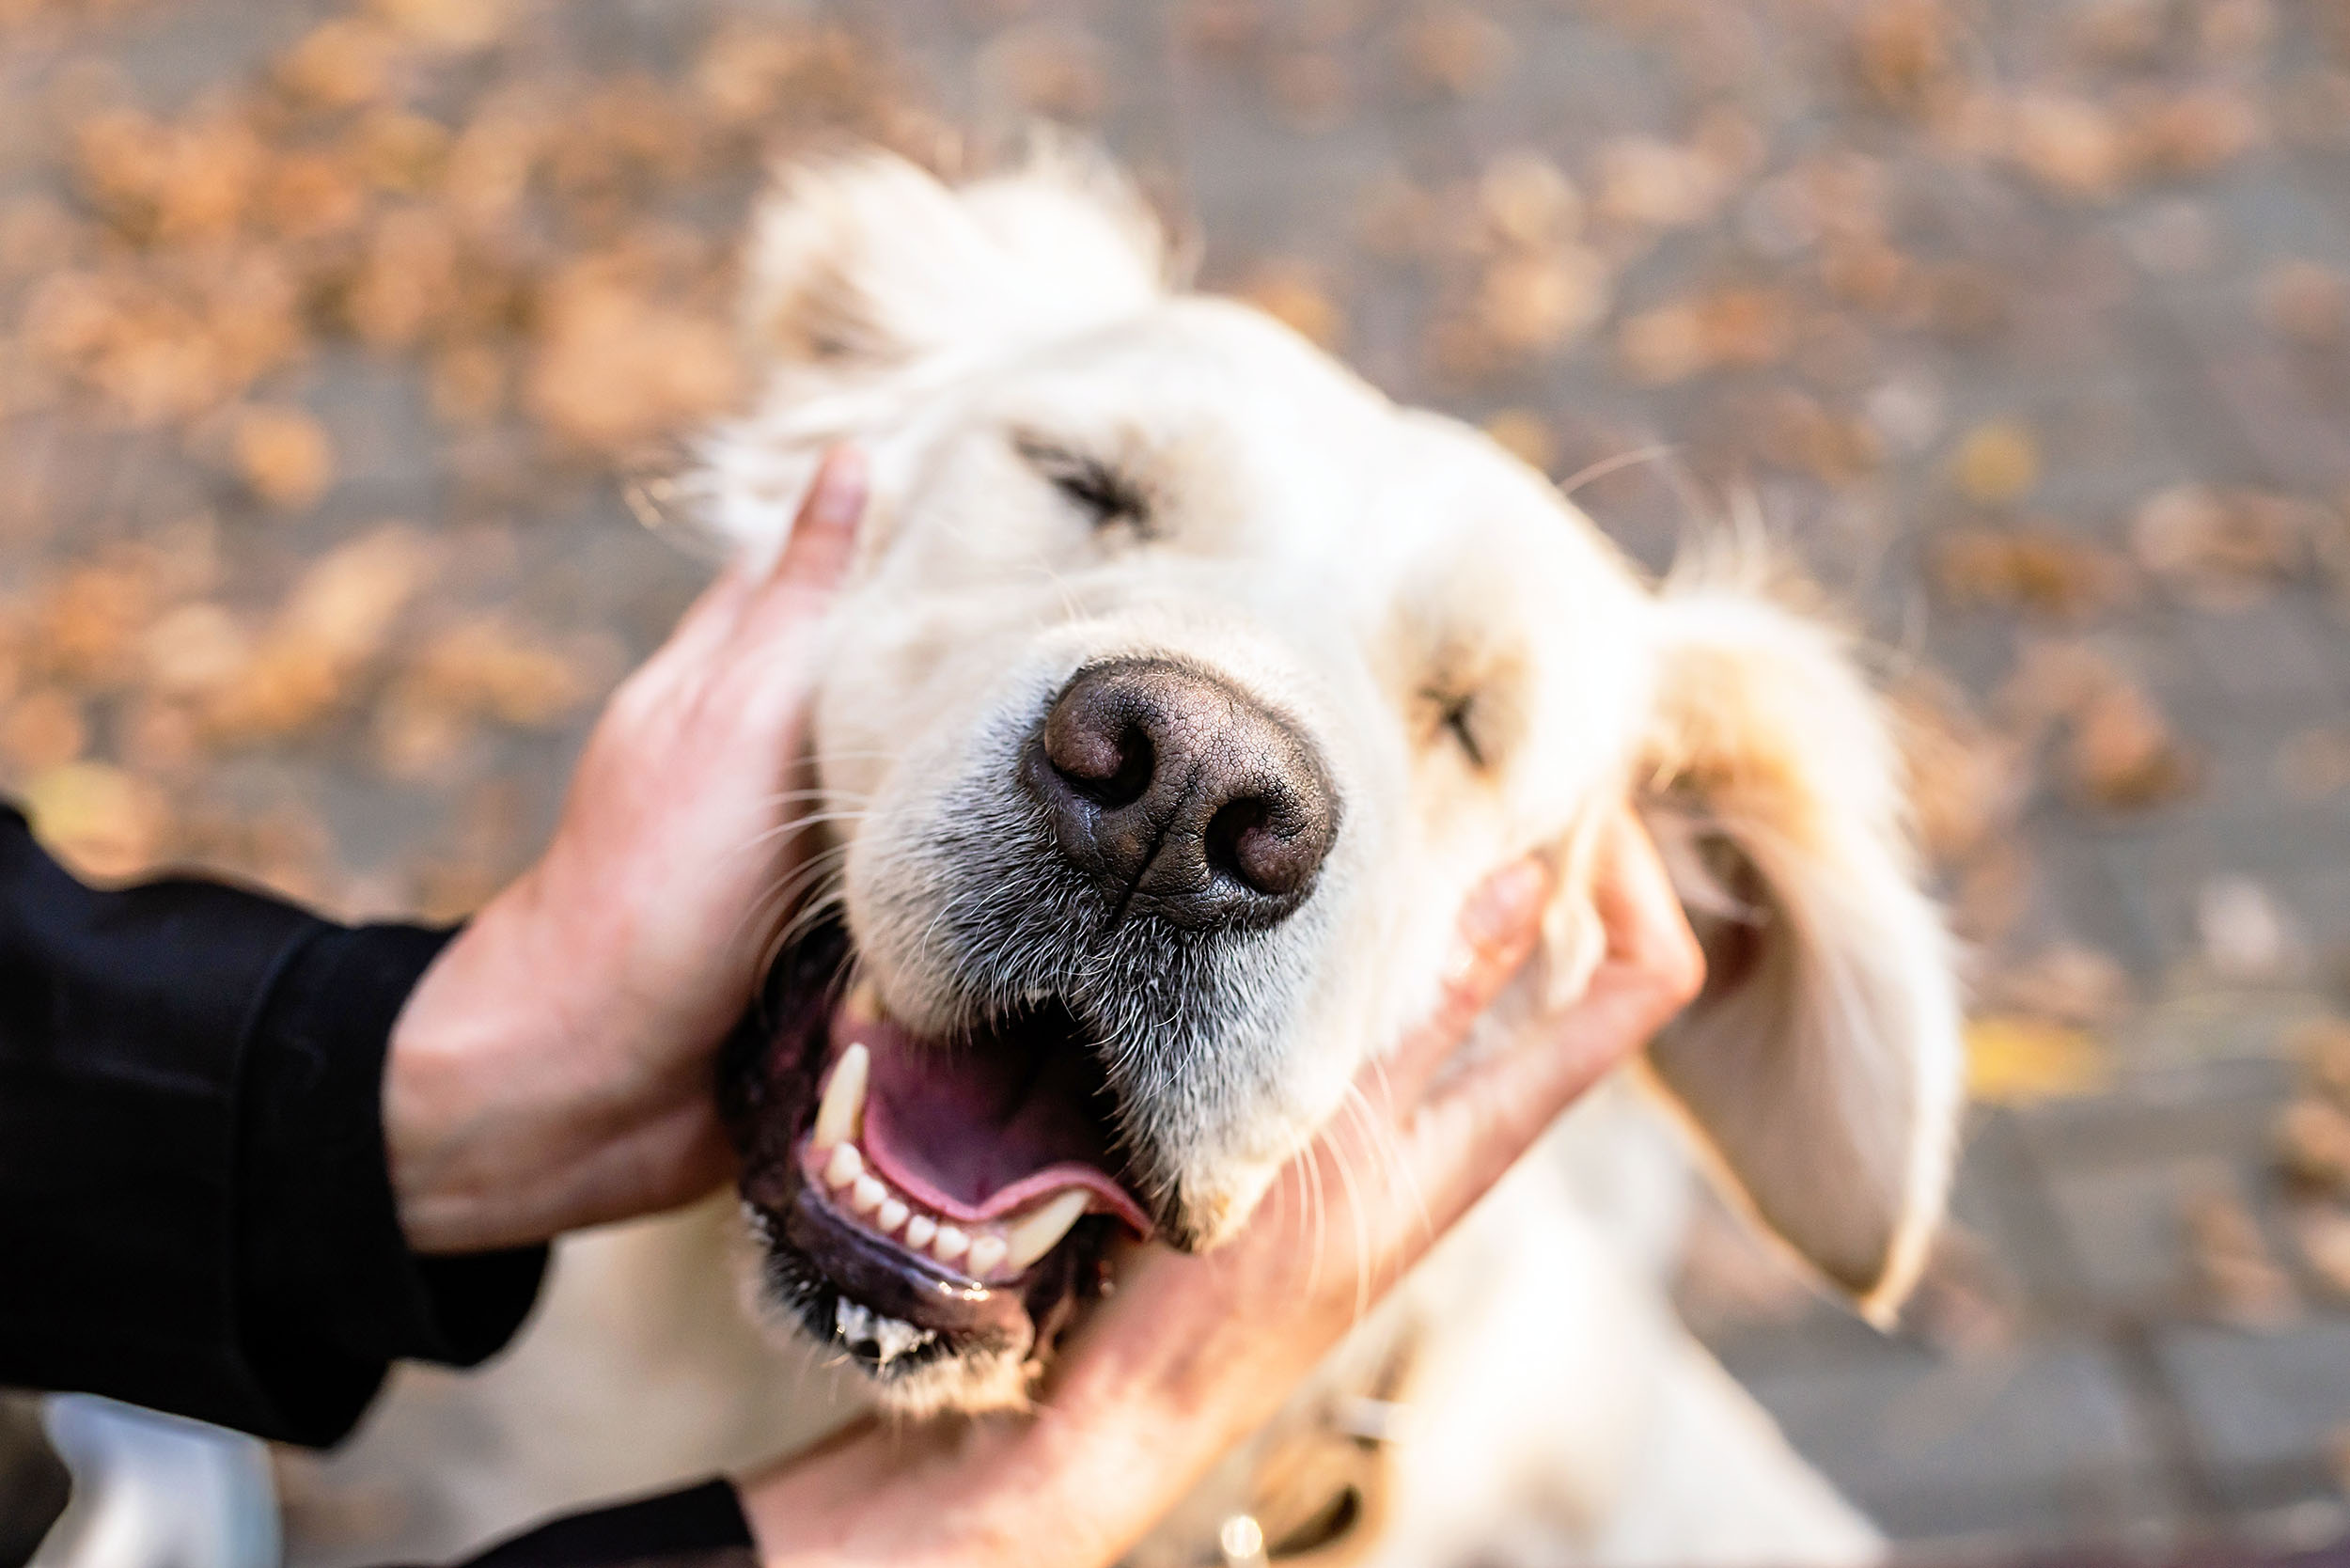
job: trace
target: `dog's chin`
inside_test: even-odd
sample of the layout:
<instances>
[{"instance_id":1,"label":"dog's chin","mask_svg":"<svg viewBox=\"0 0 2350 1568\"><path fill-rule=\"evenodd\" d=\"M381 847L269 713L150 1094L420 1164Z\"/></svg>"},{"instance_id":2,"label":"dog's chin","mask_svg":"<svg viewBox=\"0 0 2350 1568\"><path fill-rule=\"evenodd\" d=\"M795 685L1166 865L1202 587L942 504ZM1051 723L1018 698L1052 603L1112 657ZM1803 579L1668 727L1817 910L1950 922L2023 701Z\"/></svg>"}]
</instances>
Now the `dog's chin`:
<instances>
[{"instance_id":1,"label":"dog's chin","mask_svg":"<svg viewBox=\"0 0 2350 1568\"><path fill-rule=\"evenodd\" d=\"M1044 998L940 1037L917 1035L887 1015L870 988L848 985L855 951L845 926L833 922L802 938L778 962L766 1007L738 1036L726 1066L723 1100L741 1160L744 1207L763 1247L763 1294L818 1341L863 1368L891 1406L917 1412L1018 1404L1036 1369L1076 1314L1105 1289L1104 1252L1120 1232L1148 1236L1152 1226L1124 1181L1100 1057L1082 1024L1062 1004Z\"/></svg>"}]
</instances>

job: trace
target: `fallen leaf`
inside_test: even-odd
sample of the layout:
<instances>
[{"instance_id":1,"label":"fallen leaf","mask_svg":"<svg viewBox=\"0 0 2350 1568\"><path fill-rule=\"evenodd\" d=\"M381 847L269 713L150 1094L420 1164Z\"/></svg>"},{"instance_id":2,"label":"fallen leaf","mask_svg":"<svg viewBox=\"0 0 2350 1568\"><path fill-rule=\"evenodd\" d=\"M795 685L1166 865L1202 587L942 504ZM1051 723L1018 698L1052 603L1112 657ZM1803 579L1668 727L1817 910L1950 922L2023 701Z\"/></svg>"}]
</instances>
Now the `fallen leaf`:
<instances>
[{"instance_id":1,"label":"fallen leaf","mask_svg":"<svg viewBox=\"0 0 2350 1568\"><path fill-rule=\"evenodd\" d=\"M2216 1188L2189 1194L2182 1200L2181 1216L2186 1234L2190 1296L2197 1307L2213 1320L2231 1326L2264 1332L2280 1327L2298 1314L2299 1302L2290 1279L2272 1256L2255 1216L2239 1194Z\"/></svg>"},{"instance_id":2,"label":"fallen leaf","mask_svg":"<svg viewBox=\"0 0 2350 1568\"><path fill-rule=\"evenodd\" d=\"M37 838L70 869L84 878L109 883L127 879L149 868L163 850L169 821L163 798L155 790L118 767L92 761L75 761L49 769L26 781L22 803Z\"/></svg>"},{"instance_id":3,"label":"fallen leaf","mask_svg":"<svg viewBox=\"0 0 2350 1568\"><path fill-rule=\"evenodd\" d=\"M1993 507L2008 506L2028 496L2037 486L2043 470L2038 442L2029 426L2009 418L1978 425L1964 437L1950 462L1952 480L1962 494L1978 505Z\"/></svg>"},{"instance_id":4,"label":"fallen leaf","mask_svg":"<svg viewBox=\"0 0 2350 1568\"><path fill-rule=\"evenodd\" d=\"M1935 582L1957 605L2025 610L2060 619L2079 619L2100 613L2126 597L2131 576L2125 560L2092 541L2064 537L2046 529L1962 527L1943 531L1933 538L1930 558Z\"/></svg>"},{"instance_id":5,"label":"fallen leaf","mask_svg":"<svg viewBox=\"0 0 2350 1568\"><path fill-rule=\"evenodd\" d=\"M1498 411L1484 421L1482 428L1486 434L1527 464L1544 473L1550 472L1557 457L1557 439L1548 422L1538 411L1515 406Z\"/></svg>"},{"instance_id":6,"label":"fallen leaf","mask_svg":"<svg viewBox=\"0 0 2350 1568\"><path fill-rule=\"evenodd\" d=\"M2271 331L2292 341L2311 348L2329 348L2342 343L2350 321L2350 281L2338 270L2312 261L2295 260L2272 265L2260 280L2262 317Z\"/></svg>"},{"instance_id":7,"label":"fallen leaf","mask_svg":"<svg viewBox=\"0 0 2350 1568\"><path fill-rule=\"evenodd\" d=\"M2107 1051L2091 1031L2034 1018L1993 1015L1969 1019L1965 1027L1968 1095L1975 1100L1993 1104L2022 1105L2102 1092L2111 1085L2114 1068Z\"/></svg>"},{"instance_id":8,"label":"fallen leaf","mask_svg":"<svg viewBox=\"0 0 2350 1568\"><path fill-rule=\"evenodd\" d=\"M1297 259L1277 258L1259 262L1236 291L1238 297L1287 325L1322 348L1335 350L1343 342L1346 325L1344 310L1332 294L1327 274L1323 268Z\"/></svg>"},{"instance_id":9,"label":"fallen leaf","mask_svg":"<svg viewBox=\"0 0 2350 1568\"><path fill-rule=\"evenodd\" d=\"M333 445L323 427L305 411L290 407L251 407L238 414L231 442L238 474L259 499L279 511L304 511L315 505L334 484L336 462Z\"/></svg>"}]
</instances>

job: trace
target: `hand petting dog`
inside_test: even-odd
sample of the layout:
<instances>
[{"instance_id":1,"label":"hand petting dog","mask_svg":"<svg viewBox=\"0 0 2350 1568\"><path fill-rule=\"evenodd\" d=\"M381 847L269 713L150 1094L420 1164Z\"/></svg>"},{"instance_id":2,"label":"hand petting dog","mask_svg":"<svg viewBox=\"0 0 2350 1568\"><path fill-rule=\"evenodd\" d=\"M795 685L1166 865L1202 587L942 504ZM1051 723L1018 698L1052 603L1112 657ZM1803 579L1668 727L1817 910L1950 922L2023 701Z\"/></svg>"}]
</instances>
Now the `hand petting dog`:
<instances>
[{"instance_id":1,"label":"hand petting dog","mask_svg":"<svg viewBox=\"0 0 2350 1568\"><path fill-rule=\"evenodd\" d=\"M545 856L481 911L427 973L396 1026L384 1086L386 1136L403 1226L418 1251L459 1252L510 1246L688 1202L727 1180L732 1164L712 1098L713 1053L753 994L807 848L787 780L803 750L822 616L848 564L866 492L862 460L846 448L827 458L776 566L761 579L729 570L696 604L666 645L617 692L590 740ZM1536 947L1550 874L1532 859L1492 875L1464 911L1437 1011L1359 1085L1371 1116L1340 1120L1297 1160L1235 1241L1201 1257L1140 1247L1124 1259L1117 1292L1074 1334L1032 1413L890 1426L870 1421L742 1482L743 1503L767 1562L1107 1563L1140 1537L1228 1449L1275 1412L1294 1385L1580 1093L1635 1052L1699 991L1703 960L1647 834L1627 815L1614 826L1600 894L1608 954L1583 996L1530 1040L1446 1073L1456 1046Z\"/></svg>"},{"instance_id":2,"label":"hand petting dog","mask_svg":"<svg viewBox=\"0 0 2350 1568\"><path fill-rule=\"evenodd\" d=\"M567 1230L672 1208L714 1189L734 1170L713 1101L713 1053L751 999L811 840L789 782L803 755L823 615L850 560L867 492L862 456L843 447L826 461L774 567L759 578L730 568L698 599L666 645L617 690L588 742L556 833L541 859L486 905L426 973L394 1028L384 1092L386 1139L403 1230L420 1253L477 1251L543 1240Z\"/></svg>"},{"instance_id":3,"label":"hand petting dog","mask_svg":"<svg viewBox=\"0 0 2350 1568\"><path fill-rule=\"evenodd\" d=\"M1628 814L1613 823L1597 891L1607 952L1583 996L1506 1050L1445 1071L1471 1027L1534 950L1550 878L1539 862L1524 861L1490 876L1465 910L1438 1010L1359 1084L1373 1114L1340 1120L1294 1162L1236 1240L1204 1256L1141 1247L1125 1260L1116 1290L1067 1343L1033 1413L895 1425L869 1420L741 1482L744 1506L769 1568L799 1563L1094 1565L1114 1562L1234 1444L1262 1423L1376 1298L1413 1266L1580 1094L1634 1054L1700 990L1704 960L1653 843Z\"/></svg>"}]
</instances>

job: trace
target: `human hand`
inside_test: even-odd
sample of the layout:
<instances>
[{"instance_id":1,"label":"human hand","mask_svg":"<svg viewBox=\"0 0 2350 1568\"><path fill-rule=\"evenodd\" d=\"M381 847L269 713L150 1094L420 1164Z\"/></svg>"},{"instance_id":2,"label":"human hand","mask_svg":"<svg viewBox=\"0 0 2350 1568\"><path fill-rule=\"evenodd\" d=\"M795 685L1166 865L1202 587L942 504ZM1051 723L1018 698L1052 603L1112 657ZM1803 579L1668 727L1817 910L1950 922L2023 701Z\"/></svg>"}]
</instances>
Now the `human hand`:
<instances>
[{"instance_id":1,"label":"human hand","mask_svg":"<svg viewBox=\"0 0 2350 1568\"><path fill-rule=\"evenodd\" d=\"M616 691L586 746L556 832L541 858L483 908L426 972L393 1028L384 1090L385 1138L403 1230L418 1252L468 1252L545 1239L564 1230L677 1206L729 1179L733 1162L714 1107L713 1053L747 1005L809 846L791 784L804 749L822 619L850 559L867 487L861 456L844 447L827 458L775 567L758 578L729 568L691 608L666 644Z\"/></svg>"},{"instance_id":2,"label":"human hand","mask_svg":"<svg viewBox=\"0 0 2350 1568\"><path fill-rule=\"evenodd\" d=\"M1578 1095L1637 1051L1699 991L1703 959L1647 833L1627 816L1612 829L1596 897L1607 934L1607 953L1581 999L1501 1051L1444 1072L1462 1038L1532 950L1549 878L1538 862L1524 862L1490 877L1468 904L1437 1011L1359 1082L1372 1114L1342 1119L1299 1157L1234 1241L1202 1257L1140 1247L1120 1271L1118 1287L1062 1348L1055 1375L1033 1416L857 1427L741 1483L744 1507L767 1564L941 1562L1096 1565L1114 1561L1203 1476L1224 1451L1263 1423L1376 1297L1411 1268Z\"/></svg>"}]
</instances>

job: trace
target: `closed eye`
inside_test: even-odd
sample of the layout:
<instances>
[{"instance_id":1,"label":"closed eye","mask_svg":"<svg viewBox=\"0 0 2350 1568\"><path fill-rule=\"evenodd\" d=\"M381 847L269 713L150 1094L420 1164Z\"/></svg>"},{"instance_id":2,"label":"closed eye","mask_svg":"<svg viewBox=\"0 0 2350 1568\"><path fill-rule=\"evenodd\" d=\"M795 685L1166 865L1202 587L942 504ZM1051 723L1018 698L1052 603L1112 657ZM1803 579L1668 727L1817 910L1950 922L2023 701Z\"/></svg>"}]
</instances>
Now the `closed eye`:
<instances>
[{"instance_id":1,"label":"closed eye","mask_svg":"<svg viewBox=\"0 0 2350 1568\"><path fill-rule=\"evenodd\" d=\"M1487 759L1477 738L1473 725L1475 698L1432 692L1427 695L1438 704L1441 724L1457 742L1473 767L1481 770L1487 766Z\"/></svg>"},{"instance_id":2,"label":"closed eye","mask_svg":"<svg viewBox=\"0 0 2350 1568\"><path fill-rule=\"evenodd\" d=\"M1149 498L1137 484L1105 462L1038 440L1025 438L1017 443L1019 453L1072 504L1082 511L1096 529L1120 523L1130 523L1140 535L1150 537L1152 519Z\"/></svg>"}]
</instances>

